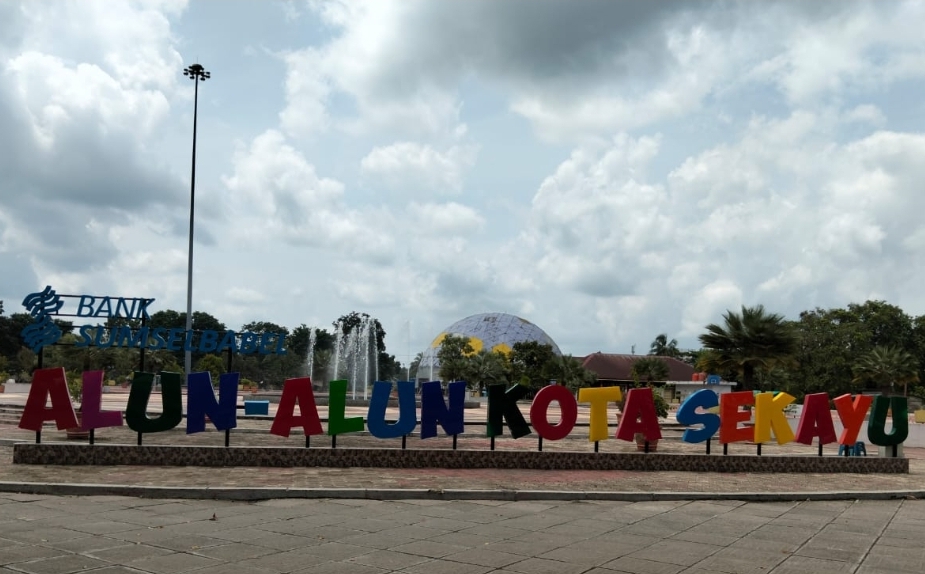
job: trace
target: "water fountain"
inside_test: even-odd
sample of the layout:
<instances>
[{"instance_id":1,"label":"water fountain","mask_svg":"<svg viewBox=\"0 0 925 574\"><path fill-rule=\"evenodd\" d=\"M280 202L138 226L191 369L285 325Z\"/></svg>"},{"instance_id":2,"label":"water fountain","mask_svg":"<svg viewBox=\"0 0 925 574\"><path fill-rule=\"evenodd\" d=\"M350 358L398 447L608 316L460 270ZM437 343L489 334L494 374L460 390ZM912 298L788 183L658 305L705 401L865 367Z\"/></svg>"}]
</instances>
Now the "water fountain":
<instances>
[{"instance_id":1,"label":"water fountain","mask_svg":"<svg viewBox=\"0 0 925 574\"><path fill-rule=\"evenodd\" d=\"M335 324L333 357L328 372L328 380L348 379L351 398L368 400L370 385L378 379L378 348L376 338L376 319L361 314L359 323L345 333L345 325L340 322ZM309 375L314 372L314 356L317 336L315 328L311 328L306 362Z\"/></svg>"}]
</instances>

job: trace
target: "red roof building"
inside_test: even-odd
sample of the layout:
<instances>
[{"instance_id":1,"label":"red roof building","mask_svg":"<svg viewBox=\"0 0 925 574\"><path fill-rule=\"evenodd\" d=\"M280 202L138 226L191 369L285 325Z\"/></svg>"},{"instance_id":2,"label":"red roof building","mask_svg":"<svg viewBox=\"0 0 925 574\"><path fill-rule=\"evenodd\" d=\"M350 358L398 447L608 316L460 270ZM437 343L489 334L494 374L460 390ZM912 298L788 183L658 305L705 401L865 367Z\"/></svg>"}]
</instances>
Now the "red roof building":
<instances>
[{"instance_id":1,"label":"red roof building","mask_svg":"<svg viewBox=\"0 0 925 574\"><path fill-rule=\"evenodd\" d=\"M599 352L586 356L582 361L582 366L597 375L599 383L603 384L624 383L633 383L632 370L633 364L639 360L649 358L657 358L665 362L669 370L668 381L692 381L696 371L694 367L680 360L670 357L642 355L616 354L609 354Z\"/></svg>"}]
</instances>

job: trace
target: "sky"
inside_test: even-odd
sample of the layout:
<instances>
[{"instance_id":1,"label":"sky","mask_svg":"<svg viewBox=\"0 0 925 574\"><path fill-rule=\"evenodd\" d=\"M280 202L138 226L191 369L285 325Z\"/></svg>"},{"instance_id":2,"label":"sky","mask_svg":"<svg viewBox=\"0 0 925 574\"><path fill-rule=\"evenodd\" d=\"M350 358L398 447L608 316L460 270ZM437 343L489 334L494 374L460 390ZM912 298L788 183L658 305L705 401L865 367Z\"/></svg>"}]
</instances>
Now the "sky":
<instances>
[{"instance_id":1,"label":"sky","mask_svg":"<svg viewBox=\"0 0 925 574\"><path fill-rule=\"evenodd\" d=\"M22 297L49 284L60 293L156 298L150 310L185 310L194 86L181 72L198 61L213 77L199 86L193 304L234 328L255 320L324 327L353 310L381 320L389 352L405 363L453 322L475 313L508 312L539 325L569 354L646 352L655 335L666 333L684 348L699 348L697 336L727 310L758 304L794 320L802 310L884 299L914 315L925 314L925 223L925 34L925 2L671 2L580 0L355 1L5 0L0 5L0 290L8 314L19 310Z\"/></svg>"}]
</instances>

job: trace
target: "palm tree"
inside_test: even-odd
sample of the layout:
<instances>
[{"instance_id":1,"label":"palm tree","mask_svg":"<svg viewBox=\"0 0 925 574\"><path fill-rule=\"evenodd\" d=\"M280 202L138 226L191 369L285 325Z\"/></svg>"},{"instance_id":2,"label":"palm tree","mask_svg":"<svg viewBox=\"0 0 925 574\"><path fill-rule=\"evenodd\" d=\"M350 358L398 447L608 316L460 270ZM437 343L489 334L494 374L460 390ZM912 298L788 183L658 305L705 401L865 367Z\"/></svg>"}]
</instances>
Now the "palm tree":
<instances>
[{"instance_id":1,"label":"palm tree","mask_svg":"<svg viewBox=\"0 0 925 574\"><path fill-rule=\"evenodd\" d=\"M632 375L637 382L644 381L649 387L655 382L665 382L669 377L669 368L664 360L653 357L647 357L636 360L633 364L631 370Z\"/></svg>"},{"instance_id":2,"label":"palm tree","mask_svg":"<svg viewBox=\"0 0 925 574\"><path fill-rule=\"evenodd\" d=\"M757 372L761 370L766 371L778 365L792 363L797 346L797 336L782 315L767 313L762 305L752 307L742 307L741 315L728 310L723 316L724 325L711 324L706 327L706 333L700 335L699 339L707 351L700 360L700 364L708 370L721 372L732 371L741 376L742 390L754 390Z\"/></svg>"},{"instance_id":3,"label":"palm tree","mask_svg":"<svg viewBox=\"0 0 925 574\"><path fill-rule=\"evenodd\" d=\"M466 362L464 372L466 378L470 386L480 391L487 385L504 382L506 377L506 368L504 356L499 353L490 351L486 349L482 349L478 353L466 358Z\"/></svg>"},{"instance_id":4,"label":"palm tree","mask_svg":"<svg viewBox=\"0 0 925 574\"><path fill-rule=\"evenodd\" d=\"M581 362L570 355L561 355L556 357L549 363L550 376L554 377L558 384L566 386L572 390L582 387L589 386L597 382L597 376L582 366Z\"/></svg>"},{"instance_id":5,"label":"palm tree","mask_svg":"<svg viewBox=\"0 0 925 574\"><path fill-rule=\"evenodd\" d=\"M677 346L677 340L675 339L668 340L667 334L663 333L656 336L650 346L649 355L674 357L676 358L681 354Z\"/></svg>"},{"instance_id":6,"label":"palm tree","mask_svg":"<svg viewBox=\"0 0 925 574\"><path fill-rule=\"evenodd\" d=\"M903 396L908 396L908 382L919 382L918 369L918 364L913 356L901 348L890 346L876 346L867 353L858 358L853 367L854 377L853 382L872 382L883 387L890 386L891 392L895 383L903 383Z\"/></svg>"}]
</instances>

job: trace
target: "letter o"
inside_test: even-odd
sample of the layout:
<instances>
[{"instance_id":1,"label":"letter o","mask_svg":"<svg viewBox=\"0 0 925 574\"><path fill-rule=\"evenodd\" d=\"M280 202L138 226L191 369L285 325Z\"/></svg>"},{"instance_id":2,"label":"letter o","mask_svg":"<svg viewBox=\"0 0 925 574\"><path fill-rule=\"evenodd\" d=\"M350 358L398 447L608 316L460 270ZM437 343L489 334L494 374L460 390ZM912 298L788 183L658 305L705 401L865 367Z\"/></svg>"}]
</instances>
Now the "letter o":
<instances>
[{"instance_id":1,"label":"letter o","mask_svg":"<svg viewBox=\"0 0 925 574\"><path fill-rule=\"evenodd\" d=\"M559 440L565 438L573 429L577 420L577 402L574 396L565 386L557 385L549 385L541 389L535 396L530 408L530 421L539 435L546 440ZM554 401L558 402L561 414L561 418L558 424L553 425L548 422L547 413L549 405Z\"/></svg>"}]
</instances>

